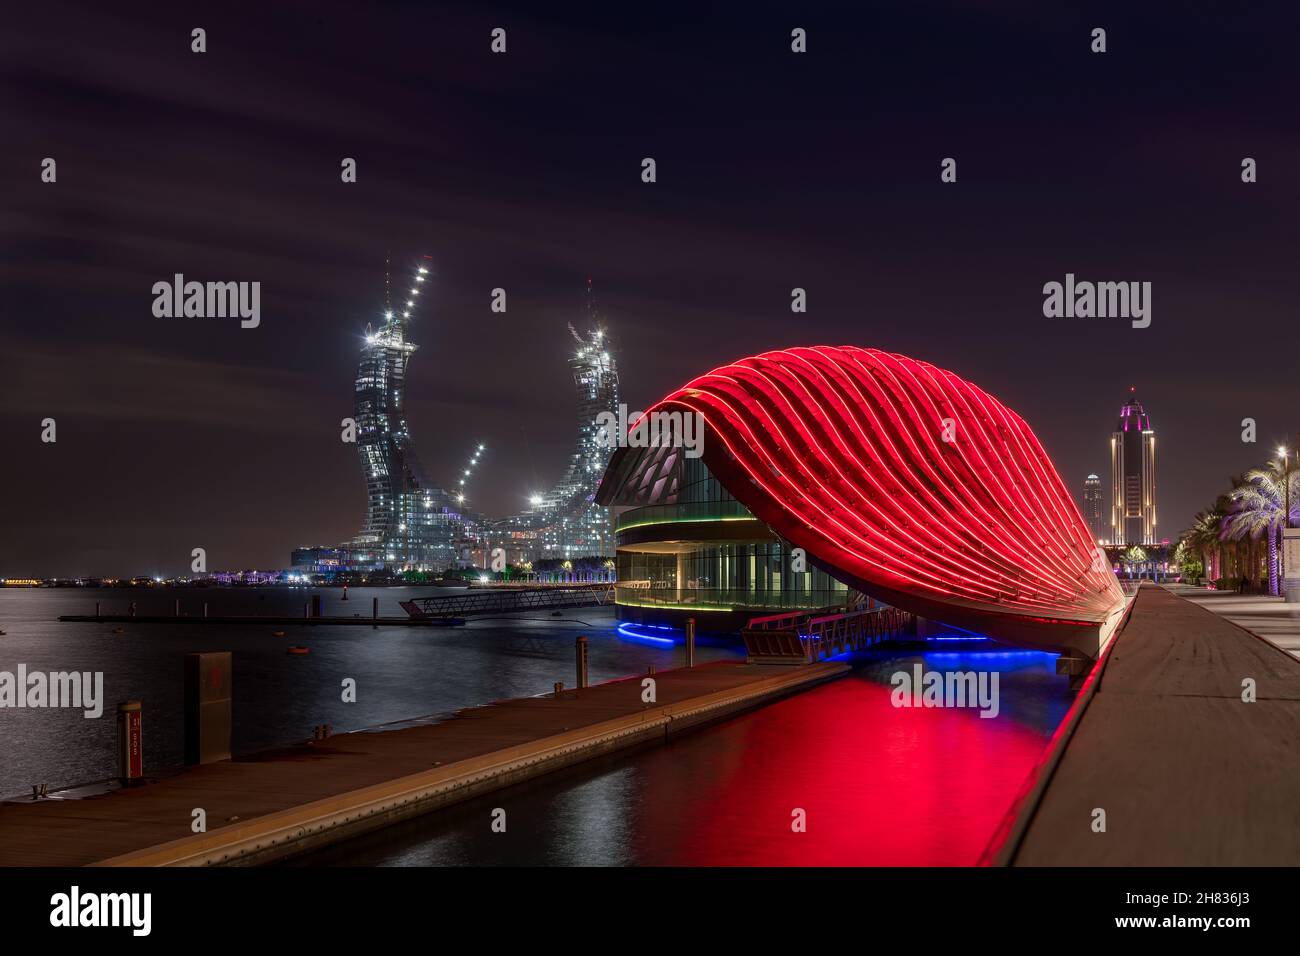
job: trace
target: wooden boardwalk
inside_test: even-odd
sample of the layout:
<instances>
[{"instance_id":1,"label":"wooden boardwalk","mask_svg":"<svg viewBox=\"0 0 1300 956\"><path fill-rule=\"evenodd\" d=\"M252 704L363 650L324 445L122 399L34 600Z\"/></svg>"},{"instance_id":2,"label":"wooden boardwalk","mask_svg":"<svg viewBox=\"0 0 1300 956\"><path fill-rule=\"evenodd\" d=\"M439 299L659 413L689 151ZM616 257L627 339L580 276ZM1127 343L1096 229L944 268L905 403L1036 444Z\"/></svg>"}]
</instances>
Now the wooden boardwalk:
<instances>
[{"instance_id":1,"label":"wooden boardwalk","mask_svg":"<svg viewBox=\"0 0 1300 956\"><path fill-rule=\"evenodd\" d=\"M387 616L383 617L367 617L356 615L351 617L329 616L312 617L287 615L277 616L269 615L218 616L190 615L62 615L58 617L59 622L88 623L158 624L246 625L287 626L403 626L426 627L439 625L438 619Z\"/></svg>"},{"instance_id":2,"label":"wooden boardwalk","mask_svg":"<svg viewBox=\"0 0 1300 956\"><path fill-rule=\"evenodd\" d=\"M1058 765L1045 773L1041 793L1021 807L1023 838L995 853L995 862L1031 865L1168 866L1300 865L1300 662L1281 649L1213 613L1162 588L1147 584L1139 591L1131 617L1103 663L1096 687L1072 734L1062 741ZM1255 680L1257 702L1243 702L1243 679ZM1105 832L1093 832L1094 810L1105 810Z\"/></svg>"},{"instance_id":3,"label":"wooden boardwalk","mask_svg":"<svg viewBox=\"0 0 1300 956\"><path fill-rule=\"evenodd\" d=\"M719 662L656 674L656 703L642 703L642 676L541 697L507 700L460 711L450 718L393 730L348 733L279 750L193 768L151 784L78 800L47 799L0 804L0 866L66 866L108 862L117 865L193 865L258 862L321 845L631 745L663 740L668 735L849 673L848 665L829 662L800 667L771 667ZM206 810L208 833L191 834L192 810Z\"/></svg>"}]
</instances>

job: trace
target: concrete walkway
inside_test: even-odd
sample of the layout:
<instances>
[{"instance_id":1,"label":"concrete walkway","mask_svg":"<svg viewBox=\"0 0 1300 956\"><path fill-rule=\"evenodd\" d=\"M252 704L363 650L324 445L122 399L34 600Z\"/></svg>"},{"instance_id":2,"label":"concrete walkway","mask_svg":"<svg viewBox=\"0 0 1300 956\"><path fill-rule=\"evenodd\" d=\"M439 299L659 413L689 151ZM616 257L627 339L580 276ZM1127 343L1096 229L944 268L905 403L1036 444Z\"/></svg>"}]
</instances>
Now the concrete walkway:
<instances>
[{"instance_id":1,"label":"concrete walkway","mask_svg":"<svg viewBox=\"0 0 1300 956\"><path fill-rule=\"evenodd\" d=\"M1048 763L1036 781L1036 795L1020 808L1017 820L1024 838L999 850L998 861L1021 865L1173 866L1300 866L1300 660L1200 605L1225 599L1191 602L1152 584L1139 590L1130 619L1113 644L1096 686L1072 732L1053 743L1060 763ZM1243 680L1255 682L1256 701L1243 701ZM1104 833L1096 826L1104 810Z\"/></svg>"},{"instance_id":2,"label":"concrete walkway","mask_svg":"<svg viewBox=\"0 0 1300 956\"><path fill-rule=\"evenodd\" d=\"M1230 591L1217 591L1183 585L1172 585L1169 590L1213 612L1271 642L1300 659L1300 604L1286 604L1283 598L1257 595L1240 595Z\"/></svg>"}]
</instances>

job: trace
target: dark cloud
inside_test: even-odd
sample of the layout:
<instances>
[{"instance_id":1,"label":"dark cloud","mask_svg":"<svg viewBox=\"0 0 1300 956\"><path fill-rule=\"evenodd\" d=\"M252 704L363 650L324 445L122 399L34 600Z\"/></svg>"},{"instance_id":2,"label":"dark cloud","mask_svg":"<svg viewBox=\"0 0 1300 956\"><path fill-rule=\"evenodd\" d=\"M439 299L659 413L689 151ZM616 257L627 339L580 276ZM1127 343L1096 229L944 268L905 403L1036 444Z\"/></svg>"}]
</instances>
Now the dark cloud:
<instances>
[{"instance_id":1,"label":"dark cloud","mask_svg":"<svg viewBox=\"0 0 1300 956\"><path fill-rule=\"evenodd\" d=\"M503 7L303 3L195 8L46 4L24 8L0 35L0 186L5 212L0 367L0 420L8 468L0 470L0 573L119 573L184 570L191 547L207 546L213 566L283 565L293 545L336 541L355 532L364 504L355 454L338 440L361 334L382 308L385 254L398 283L420 255L432 255L437 277L418 313L409 416L428 471L449 481L474 443L490 446L474 503L506 513L559 473L572 436L567 332L590 274L617 343L628 404L640 408L705 369L761 350L818 342L884 347L953 368L1019 410L1036 429L1071 489L1108 470L1107 437L1130 384L1146 402L1159 436L1158 495L1162 533L1172 536L1226 481L1299 426L1293 274L1300 146L1294 128L1293 9L1181 4L1174 13L1109 4L1068 10L1030 3L925 2L894 6L666 5L650 10L590 4L547 13ZM1154 282L1154 324L1141 331L1119 321L1043 319L1041 286L1064 276ZM153 318L151 284L178 271L193 279L261 281L263 324ZM1244 187L1236 172L1243 155L1259 159L1261 182ZM509 54L492 58L487 35L498 24L509 31ZM1107 26L1110 53L1087 53L1088 30ZM58 446L39 444L39 418L59 418ZM809 55L787 52L792 25L809 29ZM659 161L659 183L641 184L638 163L649 154ZM959 159L958 185L937 182L941 157ZM1261 445L1242 446L1239 422L1258 418ZM791 287L808 289L809 314L788 312ZM57 186L37 181L42 157L59 160ZM491 288L509 290L507 316L487 311ZM209 53L189 53L191 27L207 28ZM359 160L358 184L338 182L343 156Z\"/></svg>"}]
</instances>

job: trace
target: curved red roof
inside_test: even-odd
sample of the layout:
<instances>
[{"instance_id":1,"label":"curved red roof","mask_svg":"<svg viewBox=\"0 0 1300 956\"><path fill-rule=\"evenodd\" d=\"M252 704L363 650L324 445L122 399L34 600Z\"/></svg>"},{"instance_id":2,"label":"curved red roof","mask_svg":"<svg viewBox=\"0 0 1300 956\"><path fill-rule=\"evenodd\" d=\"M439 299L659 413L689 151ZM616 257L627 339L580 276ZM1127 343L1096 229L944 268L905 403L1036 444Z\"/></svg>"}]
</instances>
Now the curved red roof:
<instances>
[{"instance_id":1,"label":"curved red roof","mask_svg":"<svg viewBox=\"0 0 1300 956\"><path fill-rule=\"evenodd\" d=\"M706 420L704 459L710 469L752 513L841 578L929 617L961 609L1052 624L1103 624L1124 607L1124 596L1087 525L1036 436L1021 417L972 383L928 363L872 349L820 346L768 352L717 368L680 387L647 411L687 409ZM963 626L973 618L947 613L940 619Z\"/></svg>"}]
</instances>

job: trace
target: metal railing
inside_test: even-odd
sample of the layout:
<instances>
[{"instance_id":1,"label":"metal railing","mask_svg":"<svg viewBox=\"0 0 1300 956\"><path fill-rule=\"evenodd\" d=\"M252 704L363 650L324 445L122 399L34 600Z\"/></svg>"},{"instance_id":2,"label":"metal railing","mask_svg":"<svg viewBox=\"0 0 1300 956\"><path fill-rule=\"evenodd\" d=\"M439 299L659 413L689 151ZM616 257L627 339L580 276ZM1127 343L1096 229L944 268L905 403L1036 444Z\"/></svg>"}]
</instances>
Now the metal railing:
<instances>
[{"instance_id":1,"label":"metal railing","mask_svg":"<svg viewBox=\"0 0 1300 956\"><path fill-rule=\"evenodd\" d=\"M810 612L767 616L753 619L742 632L749 663L810 663L850 651L855 651L910 632L914 624L914 614L889 606L851 608L828 608L829 613Z\"/></svg>"},{"instance_id":2,"label":"metal railing","mask_svg":"<svg viewBox=\"0 0 1300 956\"><path fill-rule=\"evenodd\" d=\"M615 531L619 532L644 525L693 521L713 521L758 520L742 505L733 499L724 501L692 502L679 504L644 506L624 512L617 517Z\"/></svg>"}]
</instances>

